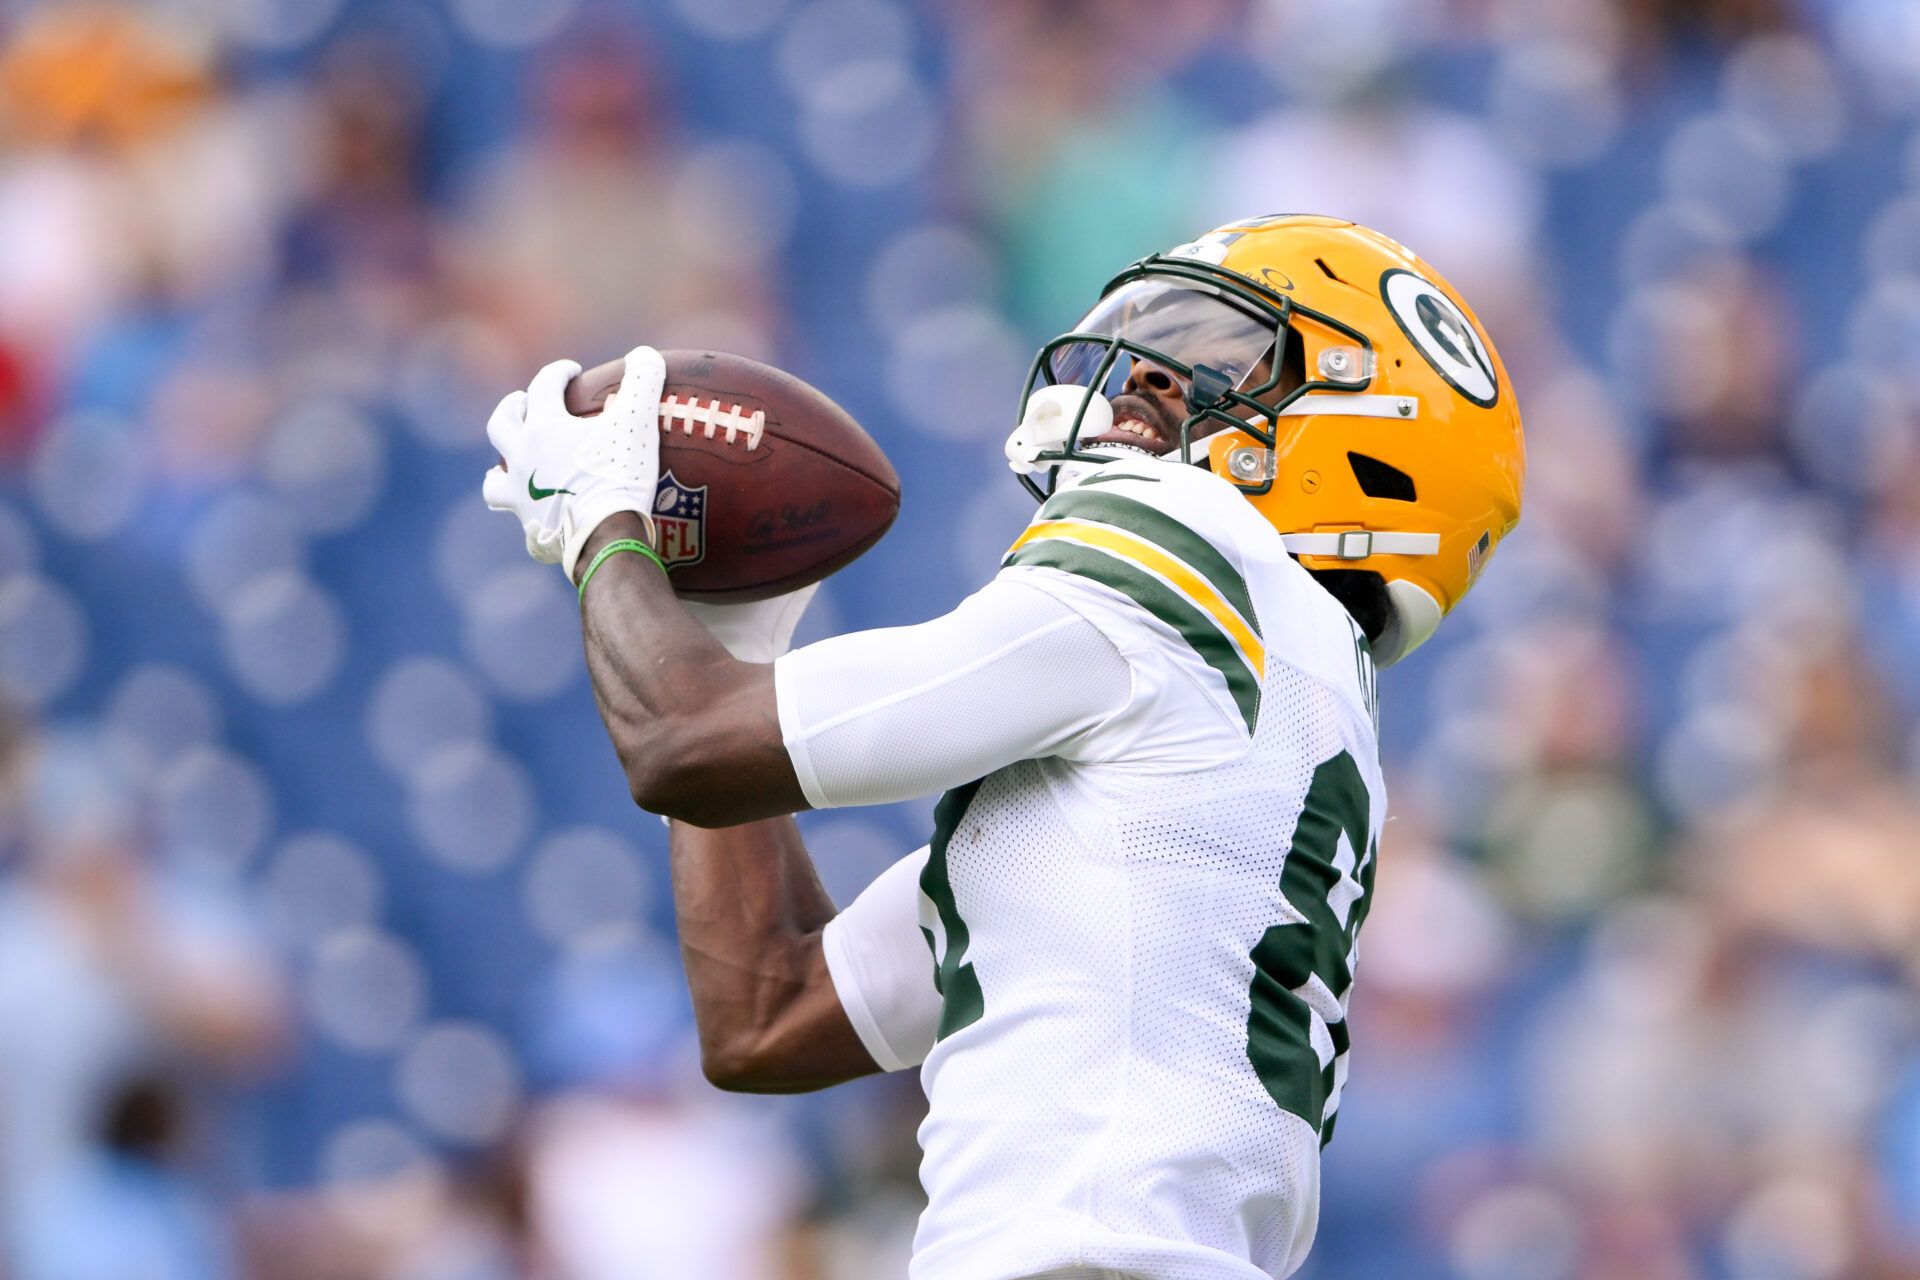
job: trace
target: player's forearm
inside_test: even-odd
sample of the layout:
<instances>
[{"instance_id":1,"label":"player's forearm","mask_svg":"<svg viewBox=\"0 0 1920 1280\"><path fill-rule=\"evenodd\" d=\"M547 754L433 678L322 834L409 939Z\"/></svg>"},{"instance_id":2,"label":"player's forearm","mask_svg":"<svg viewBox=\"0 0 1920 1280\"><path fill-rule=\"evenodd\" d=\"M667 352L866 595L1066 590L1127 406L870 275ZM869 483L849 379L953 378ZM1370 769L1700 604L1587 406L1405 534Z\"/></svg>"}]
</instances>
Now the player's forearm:
<instances>
[{"instance_id":1,"label":"player's forearm","mask_svg":"<svg viewBox=\"0 0 1920 1280\"><path fill-rule=\"evenodd\" d=\"M781 738L771 666L736 661L677 600L657 564L638 554L615 554L596 570L583 602L583 629L588 667L601 713L639 806L703 826L722 826L804 810L807 806ZM615 539L645 537L639 517L625 513L603 522L579 558L582 573L602 546Z\"/></svg>"},{"instance_id":2,"label":"player's forearm","mask_svg":"<svg viewBox=\"0 0 1920 1280\"><path fill-rule=\"evenodd\" d=\"M757 1092L799 1092L822 1088L878 1070L845 1015L827 969L821 935L836 909L823 889L793 820L781 818L712 831L674 823L670 842L676 920L708 1078L724 1089Z\"/></svg>"}]
</instances>

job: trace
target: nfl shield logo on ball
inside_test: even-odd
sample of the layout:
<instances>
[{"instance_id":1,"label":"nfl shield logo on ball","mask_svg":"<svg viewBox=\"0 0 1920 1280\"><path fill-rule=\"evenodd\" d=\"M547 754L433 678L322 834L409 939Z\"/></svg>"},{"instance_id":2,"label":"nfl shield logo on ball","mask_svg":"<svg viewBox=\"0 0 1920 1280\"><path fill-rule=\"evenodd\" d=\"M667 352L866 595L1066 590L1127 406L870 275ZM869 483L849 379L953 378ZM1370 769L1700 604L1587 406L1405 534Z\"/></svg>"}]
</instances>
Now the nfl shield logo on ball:
<instances>
[{"instance_id":1,"label":"nfl shield logo on ball","mask_svg":"<svg viewBox=\"0 0 1920 1280\"><path fill-rule=\"evenodd\" d=\"M658 551L667 566L699 563L704 557L704 517L708 486L691 487L681 484L669 470L659 479L654 506L654 518L658 534Z\"/></svg>"}]
</instances>

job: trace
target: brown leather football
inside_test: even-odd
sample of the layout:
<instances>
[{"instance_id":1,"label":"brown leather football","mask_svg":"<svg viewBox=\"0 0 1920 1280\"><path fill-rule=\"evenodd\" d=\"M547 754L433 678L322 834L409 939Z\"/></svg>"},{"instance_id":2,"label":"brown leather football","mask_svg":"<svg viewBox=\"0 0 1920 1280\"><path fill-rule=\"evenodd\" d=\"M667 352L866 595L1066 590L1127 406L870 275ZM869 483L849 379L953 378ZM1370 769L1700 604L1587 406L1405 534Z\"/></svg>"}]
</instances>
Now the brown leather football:
<instances>
[{"instance_id":1,"label":"brown leather football","mask_svg":"<svg viewBox=\"0 0 1920 1280\"><path fill-rule=\"evenodd\" d=\"M719 603L761 600L823 579L856 559L885 535L899 511L899 477L878 445L839 405L803 380L746 357L698 350L665 350L667 377L660 414L661 474L653 513L672 586L681 597ZM569 411L588 416L599 413L623 376L623 359L582 372L566 388Z\"/></svg>"}]
</instances>

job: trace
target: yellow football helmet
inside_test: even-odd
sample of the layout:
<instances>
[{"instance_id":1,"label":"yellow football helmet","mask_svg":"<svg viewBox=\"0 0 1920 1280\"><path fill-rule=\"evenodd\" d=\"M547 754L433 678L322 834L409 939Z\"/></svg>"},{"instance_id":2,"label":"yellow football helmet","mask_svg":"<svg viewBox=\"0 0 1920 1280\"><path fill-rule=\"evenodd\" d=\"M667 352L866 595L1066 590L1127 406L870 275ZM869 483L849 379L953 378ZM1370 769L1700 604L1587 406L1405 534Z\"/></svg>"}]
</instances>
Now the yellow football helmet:
<instances>
[{"instance_id":1,"label":"yellow football helmet","mask_svg":"<svg viewBox=\"0 0 1920 1280\"><path fill-rule=\"evenodd\" d=\"M1079 447L1104 427L1095 423L1136 361L1148 361L1186 381L1178 456L1230 480L1278 531L1289 549L1307 569L1372 571L1384 580L1393 616L1373 648L1380 666L1395 661L1425 641L1465 594L1520 515L1525 465L1521 419L1505 369L1471 311L1440 275L1396 241L1353 223L1324 217L1284 215L1234 223L1127 268L1104 289L1098 306L1072 331L1048 343L1037 355L1008 459L1037 496L1062 464L1112 461L1114 446ZM1300 384L1282 393L1289 369Z\"/></svg>"}]
</instances>

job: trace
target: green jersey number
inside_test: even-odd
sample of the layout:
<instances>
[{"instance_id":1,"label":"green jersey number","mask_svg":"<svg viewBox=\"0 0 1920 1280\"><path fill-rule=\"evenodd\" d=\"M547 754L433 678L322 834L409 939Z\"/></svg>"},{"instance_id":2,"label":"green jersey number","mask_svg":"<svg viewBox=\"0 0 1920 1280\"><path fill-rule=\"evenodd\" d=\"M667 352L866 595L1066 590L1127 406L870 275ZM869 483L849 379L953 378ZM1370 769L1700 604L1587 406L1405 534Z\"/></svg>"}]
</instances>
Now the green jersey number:
<instances>
[{"instance_id":1,"label":"green jersey number","mask_svg":"<svg viewBox=\"0 0 1920 1280\"><path fill-rule=\"evenodd\" d=\"M1329 1097L1337 1097L1337 1070L1350 1042L1343 1007L1352 979L1349 955L1370 903L1378 846L1370 839L1370 796L1357 763L1344 751L1322 763L1313 774L1281 877L1280 892L1299 918L1269 928L1250 953L1254 966L1248 1027L1248 1055L1260 1080L1281 1109L1301 1117L1321 1135L1322 1145L1331 1137L1334 1118L1326 1114ZM1332 1049L1324 1064L1313 1034L1316 1022L1325 1028L1320 1043Z\"/></svg>"}]
</instances>

